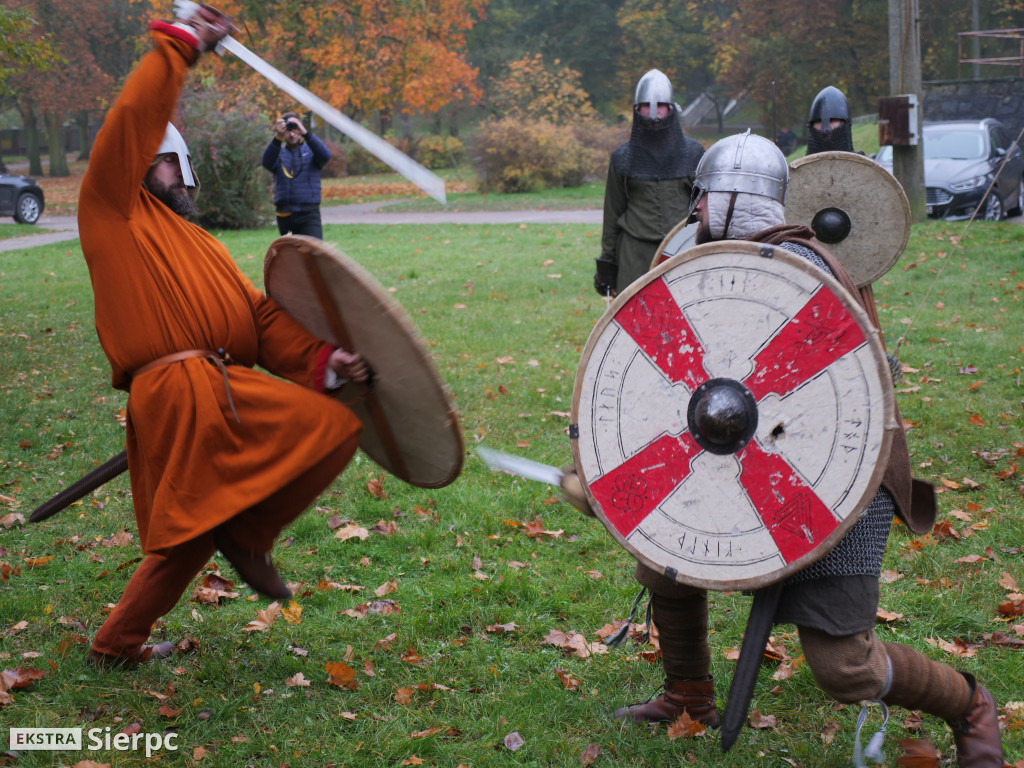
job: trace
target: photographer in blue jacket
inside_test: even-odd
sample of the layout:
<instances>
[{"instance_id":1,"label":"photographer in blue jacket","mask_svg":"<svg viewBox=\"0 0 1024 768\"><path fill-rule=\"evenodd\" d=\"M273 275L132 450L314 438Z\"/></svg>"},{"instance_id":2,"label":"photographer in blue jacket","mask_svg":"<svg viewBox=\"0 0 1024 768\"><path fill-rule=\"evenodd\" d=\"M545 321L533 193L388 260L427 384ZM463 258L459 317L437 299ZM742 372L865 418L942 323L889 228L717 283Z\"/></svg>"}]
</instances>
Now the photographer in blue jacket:
<instances>
[{"instance_id":1,"label":"photographer in blue jacket","mask_svg":"<svg viewBox=\"0 0 1024 768\"><path fill-rule=\"evenodd\" d=\"M280 235L292 234L306 235L322 239L322 225L320 212L321 190L321 170L331 158L331 152L322 141L306 128L296 113L287 111L273 124L275 134L264 151L261 164L274 175L274 201Z\"/></svg>"}]
</instances>

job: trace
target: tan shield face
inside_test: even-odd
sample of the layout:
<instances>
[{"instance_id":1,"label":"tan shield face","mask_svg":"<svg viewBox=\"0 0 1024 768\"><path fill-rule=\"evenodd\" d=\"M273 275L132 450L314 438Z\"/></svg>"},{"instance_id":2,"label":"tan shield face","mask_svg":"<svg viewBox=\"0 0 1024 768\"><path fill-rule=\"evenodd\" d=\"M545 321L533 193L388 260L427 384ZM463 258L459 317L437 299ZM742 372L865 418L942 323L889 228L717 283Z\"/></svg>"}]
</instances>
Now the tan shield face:
<instances>
[{"instance_id":1,"label":"tan shield face","mask_svg":"<svg viewBox=\"0 0 1024 768\"><path fill-rule=\"evenodd\" d=\"M854 153L833 151L814 154L793 161L785 208L786 223L807 225L815 230L816 237L842 264L857 287L866 286L878 279L892 267L902 253L909 237L911 220L909 204L900 183L882 167L870 159Z\"/></svg>"},{"instance_id":2,"label":"tan shield face","mask_svg":"<svg viewBox=\"0 0 1024 768\"><path fill-rule=\"evenodd\" d=\"M694 247L655 268L620 294L596 325L585 347L575 379L570 436L575 465L590 504L611 535L642 563L680 582L712 590L756 589L781 580L827 554L863 513L881 482L896 424L892 383L881 344L860 304L826 273L785 249L729 240Z\"/></svg>"},{"instance_id":3,"label":"tan shield face","mask_svg":"<svg viewBox=\"0 0 1024 768\"><path fill-rule=\"evenodd\" d=\"M348 404L364 424L359 446L388 472L413 485L430 488L448 485L459 475L464 457L464 444L454 408L418 332L403 310L363 268L320 239L287 235L272 242L264 263L265 292L313 335L364 355L373 372L373 384L367 393L365 386L349 382L338 393L339 399Z\"/></svg>"}]
</instances>

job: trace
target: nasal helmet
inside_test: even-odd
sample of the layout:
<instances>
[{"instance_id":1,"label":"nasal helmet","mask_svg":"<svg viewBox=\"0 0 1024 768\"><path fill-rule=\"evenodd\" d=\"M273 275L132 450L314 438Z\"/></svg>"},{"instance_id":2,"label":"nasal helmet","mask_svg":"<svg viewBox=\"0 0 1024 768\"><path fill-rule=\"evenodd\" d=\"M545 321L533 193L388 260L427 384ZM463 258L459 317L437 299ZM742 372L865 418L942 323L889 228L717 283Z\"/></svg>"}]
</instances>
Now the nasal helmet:
<instances>
[{"instance_id":1,"label":"nasal helmet","mask_svg":"<svg viewBox=\"0 0 1024 768\"><path fill-rule=\"evenodd\" d=\"M789 178L789 168L784 155L772 141L751 133L749 129L744 133L724 138L711 146L702 156L697 166L693 183L696 202L700 194L711 192L740 192L763 196L784 205Z\"/></svg>"},{"instance_id":2,"label":"nasal helmet","mask_svg":"<svg viewBox=\"0 0 1024 768\"><path fill-rule=\"evenodd\" d=\"M186 143L182 136L173 124L168 123L163 140L157 151L156 156L173 153L177 155L182 175L183 182L187 189L189 196L195 199L200 185L191 163L191 157Z\"/></svg>"},{"instance_id":3,"label":"nasal helmet","mask_svg":"<svg viewBox=\"0 0 1024 768\"><path fill-rule=\"evenodd\" d=\"M653 68L643 75L637 85L634 100L634 110L638 110L641 104L649 104L649 113L652 118L656 118L658 103L674 105L672 84L667 76L659 70Z\"/></svg>"},{"instance_id":4,"label":"nasal helmet","mask_svg":"<svg viewBox=\"0 0 1024 768\"><path fill-rule=\"evenodd\" d=\"M821 131L827 133L830 129L830 121L837 118L848 124L852 121L848 101L844 93L834 86L827 86L818 93L811 105L807 125L812 128L815 122L820 120Z\"/></svg>"}]
</instances>

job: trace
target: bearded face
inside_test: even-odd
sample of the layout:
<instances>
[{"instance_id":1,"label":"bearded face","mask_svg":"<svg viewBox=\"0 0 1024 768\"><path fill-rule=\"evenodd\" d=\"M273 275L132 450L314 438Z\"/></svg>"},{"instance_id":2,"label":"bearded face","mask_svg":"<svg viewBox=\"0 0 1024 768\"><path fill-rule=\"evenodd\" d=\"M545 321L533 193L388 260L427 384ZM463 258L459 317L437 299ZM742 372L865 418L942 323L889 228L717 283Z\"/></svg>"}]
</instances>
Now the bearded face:
<instances>
[{"instance_id":1,"label":"bearded face","mask_svg":"<svg viewBox=\"0 0 1024 768\"><path fill-rule=\"evenodd\" d=\"M172 152L160 156L150 169L144 181L145 188L155 197L163 203L175 213L183 217L193 216L197 212L195 204L184 183L182 178L178 156Z\"/></svg>"}]
</instances>

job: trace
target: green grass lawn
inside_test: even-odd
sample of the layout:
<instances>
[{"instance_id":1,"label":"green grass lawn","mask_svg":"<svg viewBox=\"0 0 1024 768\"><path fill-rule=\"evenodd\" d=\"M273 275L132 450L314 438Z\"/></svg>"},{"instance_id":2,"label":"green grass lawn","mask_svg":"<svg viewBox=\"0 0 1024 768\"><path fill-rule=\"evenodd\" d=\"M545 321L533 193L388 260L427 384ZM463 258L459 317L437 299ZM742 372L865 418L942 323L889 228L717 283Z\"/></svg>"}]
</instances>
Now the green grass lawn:
<instances>
[{"instance_id":1,"label":"green grass lawn","mask_svg":"<svg viewBox=\"0 0 1024 768\"><path fill-rule=\"evenodd\" d=\"M473 452L478 443L558 466L570 462L567 415L581 349L605 305L590 286L601 233L595 225L505 225L501 226L326 226L324 236L369 270L398 300L421 331L457 406L467 447L464 473L447 488L425 491L385 476L382 499L367 488L381 471L362 454L309 511L287 530L274 555L285 579L299 584L294 601L266 629L245 631L269 602L254 597L219 556L209 567L236 581L238 596L202 604L188 594L155 630L154 639L189 643L192 650L132 672L105 672L85 666L88 643L140 558L126 475L39 526L23 522L35 506L122 449L125 394L109 387L109 369L95 336L90 281L76 241L4 253L0 268L0 669L33 668L43 676L0 700L1 740L9 727L80 727L105 736L123 731L175 735L174 750L47 752L0 756L0 766L70 766L84 759L118 768L153 764L210 767L445 766L849 766L859 707L838 707L816 688L790 626L776 627L796 673L775 681L778 665L765 664L750 708L775 717L770 729L745 728L730 753L722 755L716 733L672 741L665 730L620 725L609 711L657 693L662 671L636 642L580 658L544 640L555 629L597 642L603 626L624 620L636 591L632 559L596 520L583 517L543 485L488 471ZM874 288L889 349L897 347L906 371L897 389L917 474L940 488L940 529L920 538L897 526L891 535L880 607L898 617L878 627L879 634L978 675L1001 706L1024 700L1024 618L1010 609L1024 575L1023 275L1024 230L1017 224L976 222L959 245L963 224L916 224L903 258ZM715 592L712 596L713 665L720 705L725 702L750 598ZM897 765L905 738L931 740L949 766L952 740L947 727L927 716L919 729L897 708L884 746L888 765ZM243 270L260 285L263 257L277 231L220 233ZM1024 761L1024 713L1009 706L1004 741L1009 762ZM338 518L370 530L366 540L334 538ZM327 682L330 663L355 670L348 688Z\"/></svg>"}]
</instances>

